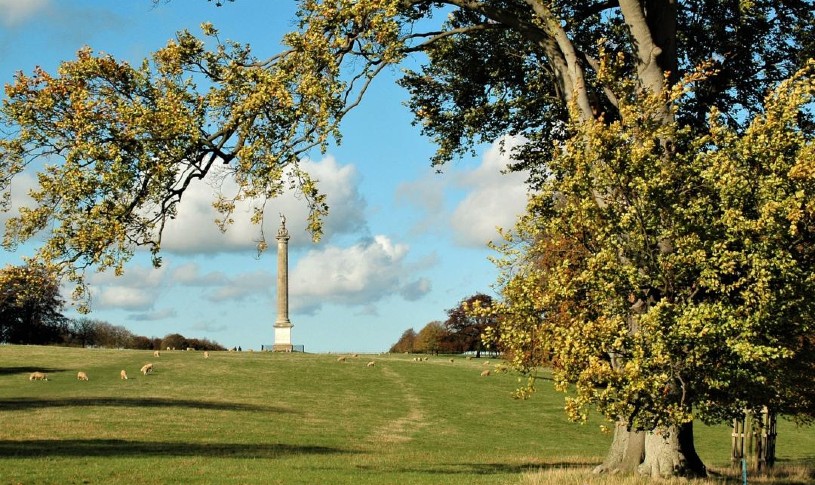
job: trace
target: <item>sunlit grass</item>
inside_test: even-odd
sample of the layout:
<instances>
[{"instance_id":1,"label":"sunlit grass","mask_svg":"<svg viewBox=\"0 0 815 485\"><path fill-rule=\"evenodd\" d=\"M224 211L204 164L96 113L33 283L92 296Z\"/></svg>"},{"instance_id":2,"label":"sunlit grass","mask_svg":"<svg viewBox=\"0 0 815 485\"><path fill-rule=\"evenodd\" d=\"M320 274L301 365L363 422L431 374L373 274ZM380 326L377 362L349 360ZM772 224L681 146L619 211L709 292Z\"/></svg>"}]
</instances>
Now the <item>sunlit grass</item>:
<instances>
[{"instance_id":1,"label":"sunlit grass","mask_svg":"<svg viewBox=\"0 0 815 485\"><path fill-rule=\"evenodd\" d=\"M334 355L211 352L208 360L199 352L163 352L159 359L146 351L0 346L0 483L298 483L367 484L640 483L635 481L606 481L589 473L605 452L611 437L598 432L598 420L582 426L565 421L562 398L544 383L530 401L514 401L509 395L519 382L511 373L480 377L484 361L444 357L416 363L404 355L350 357L340 364ZM782 465L798 466L805 476L815 454L815 440L810 429L799 429L782 421L778 449ZM697 447L707 465L728 471L729 429L697 427ZM49 381L28 381L28 374L37 369L48 373ZM155 372L143 377L137 371L146 361L155 363ZM75 380L79 369L89 373L88 383ZM778 484L807 483L780 476ZM119 370L126 369L131 379L119 380Z\"/></svg>"}]
</instances>

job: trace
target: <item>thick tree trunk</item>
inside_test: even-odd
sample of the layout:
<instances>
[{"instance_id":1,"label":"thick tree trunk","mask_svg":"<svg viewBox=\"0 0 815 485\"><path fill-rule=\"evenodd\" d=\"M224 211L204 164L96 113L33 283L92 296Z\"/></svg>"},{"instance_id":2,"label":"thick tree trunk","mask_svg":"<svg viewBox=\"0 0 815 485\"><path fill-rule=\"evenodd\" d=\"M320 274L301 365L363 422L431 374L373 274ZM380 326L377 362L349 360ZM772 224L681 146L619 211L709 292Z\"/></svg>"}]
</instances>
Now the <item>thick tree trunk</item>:
<instances>
[{"instance_id":1,"label":"thick tree trunk","mask_svg":"<svg viewBox=\"0 0 815 485\"><path fill-rule=\"evenodd\" d=\"M693 422L677 427L672 427L665 429L646 432L645 443L645 458L643 462L637 469L640 474L656 478L666 478L680 476L691 478L696 477L706 477L707 473L704 465L695 450L693 439Z\"/></svg>"},{"instance_id":2,"label":"thick tree trunk","mask_svg":"<svg viewBox=\"0 0 815 485\"><path fill-rule=\"evenodd\" d=\"M593 471L595 473L605 473L614 474L618 473L631 474L637 471L637 467L641 464L644 458L645 450L645 433L637 431L629 431L625 422L618 422L615 427L614 436L608 453L602 464L597 466Z\"/></svg>"}]
</instances>

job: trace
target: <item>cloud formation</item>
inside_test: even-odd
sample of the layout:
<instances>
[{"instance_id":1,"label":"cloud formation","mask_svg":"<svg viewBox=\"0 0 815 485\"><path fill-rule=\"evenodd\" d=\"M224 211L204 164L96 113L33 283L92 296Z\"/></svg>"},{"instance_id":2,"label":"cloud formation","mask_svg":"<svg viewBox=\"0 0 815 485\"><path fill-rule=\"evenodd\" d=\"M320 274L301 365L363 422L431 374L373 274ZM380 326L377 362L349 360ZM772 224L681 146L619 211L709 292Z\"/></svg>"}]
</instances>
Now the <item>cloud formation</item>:
<instances>
[{"instance_id":1,"label":"cloud formation","mask_svg":"<svg viewBox=\"0 0 815 485\"><path fill-rule=\"evenodd\" d=\"M230 225L225 233L221 233L214 221L221 216L211 207L218 191L212 182L218 177L212 177L203 182L191 185L178 209L178 216L168 224L163 237L162 249L175 254L209 254L253 250L261 239L261 228L251 222L253 210L260 202L245 201L238 204L233 215L234 223ZM330 211L324 222L324 241L330 241L332 237L342 234L355 233L365 229L364 211L366 204L358 189L359 185L357 172L353 165L340 165L333 157L329 156L317 162L305 160L300 164L318 183L318 187L326 196ZM288 230L291 236L290 246L310 245L310 236L306 229L308 208L305 200L293 193L289 192L267 203L265 209L266 220L262 229L269 246L273 247L279 221L278 212L286 215ZM233 193L236 187L233 181L227 178L222 185L224 195Z\"/></svg>"},{"instance_id":2,"label":"cloud formation","mask_svg":"<svg viewBox=\"0 0 815 485\"><path fill-rule=\"evenodd\" d=\"M316 311L324 304L350 305L371 304L397 294L411 300L420 298L430 291L430 283L423 279L414 277L405 260L409 250L407 245L393 243L388 237L380 235L347 248L331 247L310 251L301 258L290 273L290 297L292 310L307 313Z\"/></svg>"},{"instance_id":3,"label":"cloud formation","mask_svg":"<svg viewBox=\"0 0 815 485\"><path fill-rule=\"evenodd\" d=\"M517 217L524 212L527 201L527 188L525 181L528 176L527 172L516 172L502 173L511 161L510 151L521 143L519 139L505 138L503 149L500 141L494 143L484 154L481 165L474 170L460 175L455 183L468 194L455 208L449 221L454 233L455 242L463 246L484 247L489 241L495 241L500 237L497 228L510 229L514 227Z\"/></svg>"},{"instance_id":4,"label":"cloud formation","mask_svg":"<svg viewBox=\"0 0 815 485\"><path fill-rule=\"evenodd\" d=\"M30 18L34 17L49 8L50 0L0 0L0 12L4 12L0 16L0 23L7 27L12 27L20 25Z\"/></svg>"},{"instance_id":5,"label":"cloud formation","mask_svg":"<svg viewBox=\"0 0 815 485\"><path fill-rule=\"evenodd\" d=\"M413 227L414 233L447 233L449 229L453 240L458 246L483 248L490 241L495 241L500 237L496 227L507 229L513 228L518 215L524 212L527 199L526 172L514 172L502 173L511 161L510 151L524 141L517 138L506 137L493 143L483 156L480 165L472 169L462 169L454 166L440 175L433 173L417 180L401 184L396 191L397 200L404 202L421 211L424 215Z\"/></svg>"}]
</instances>

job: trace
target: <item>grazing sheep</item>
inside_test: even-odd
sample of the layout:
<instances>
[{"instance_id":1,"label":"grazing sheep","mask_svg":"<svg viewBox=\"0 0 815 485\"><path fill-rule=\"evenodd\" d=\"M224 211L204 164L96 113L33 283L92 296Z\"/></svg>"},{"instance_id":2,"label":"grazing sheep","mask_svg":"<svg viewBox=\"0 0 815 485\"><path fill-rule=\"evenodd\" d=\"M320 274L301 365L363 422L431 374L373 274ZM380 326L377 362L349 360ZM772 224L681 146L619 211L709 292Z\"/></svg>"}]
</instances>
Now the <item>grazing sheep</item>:
<instances>
[{"instance_id":1,"label":"grazing sheep","mask_svg":"<svg viewBox=\"0 0 815 485\"><path fill-rule=\"evenodd\" d=\"M209 358L209 354L208 351L204 351L204 355L203 353L205 359L208 358Z\"/></svg>"},{"instance_id":2,"label":"grazing sheep","mask_svg":"<svg viewBox=\"0 0 815 485\"><path fill-rule=\"evenodd\" d=\"M453 363L456 361L452 358L448 360L452 363Z\"/></svg>"},{"instance_id":3,"label":"grazing sheep","mask_svg":"<svg viewBox=\"0 0 815 485\"><path fill-rule=\"evenodd\" d=\"M153 354L154 357L160 357L160 352L159 350L155 350Z\"/></svg>"},{"instance_id":4,"label":"grazing sheep","mask_svg":"<svg viewBox=\"0 0 815 485\"><path fill-rule=\"evenodd\" d=\"M341 356L337 358L337 362L346 362L346 358L345 356Z\"/></svg>"},{"instance_id":5,"label":"grazing sheep","mask_svg":"<svg viewBox=\"0 0 815 485\"><path fill-rule=\"evenodd\" d=\"M359 354L355 354L357 353L353 354L353 358L358 358L359 356Z\"/></svg>"},{"instance_id":6,"label":"grazing sheep","mask_svg":"<svg viewBox=\"0 0 815 485\"><path fill-rule=\"evenodd\" d=\"M31 372L29 379L30 381L39 380L48 380L46 374L41 372L33 372L32 374Z\"/></svg>"},{"instance_id":7,"label":"grazing sheep","mask_svg":"<svg viewBox=\"0 0 815 485\"><path fill-rule=\"evenodd\" d=\"M490 370L483 370L480 375L483 377L488 376L490 376Z\"/></svg>"},{"instance_id":8,"label":"grazing sheep","mask_svg":"<svg viewBox=\"0 0 815 485\"><path fill-rule=\"evenodd\" d=\"M375 362L373 361L371 361L367 363L367 367L373 367L375 366Z\"/></svg>"},{"instance_id":9,"label":"grazing sheep","mask_svg":"<svg viewBox=\"0 0 815 485\"><path fill-rule=\"evenodd\" d=\"M124 369L120 371L120 378L123 380L127 380L128 378L126 371Z\"/></svg>"},{"instance_id":10,"label":"grazing sheep","mask_svg":"<svg viewBox=\"0 0 815 485\"><path fill-rule=\"evenodd\" d=\"M77 380L86 381L90 380L89 379L88 376L85 372L81 371L80 370L77 374Z\"/></svg>"},{"instance_id":11,"label":"grazing sheep","mask_svg":"<svg viewBox=\"0 0 815 485\"><path fill-rule=\"evenodd\" d=\"M153 364L151 363L146 363L140 370L140 372L144 375L146 375L148 373L153 371Z\"/></svg>"}]
</instances>

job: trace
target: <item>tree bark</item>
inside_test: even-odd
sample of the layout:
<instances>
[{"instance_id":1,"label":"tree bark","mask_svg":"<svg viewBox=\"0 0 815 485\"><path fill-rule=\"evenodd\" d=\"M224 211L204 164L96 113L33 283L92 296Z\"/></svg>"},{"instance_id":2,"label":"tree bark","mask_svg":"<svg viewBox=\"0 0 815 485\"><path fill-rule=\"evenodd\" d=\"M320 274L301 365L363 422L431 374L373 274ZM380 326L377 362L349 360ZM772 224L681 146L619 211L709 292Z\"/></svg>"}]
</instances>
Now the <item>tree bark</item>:
<instances>
[{"instance_id":1,"label":"tree bark","mask_svg":"<svg viewBox=\"0 0 815 485\"><path fill-rule=\"evenodd\" d=\"M649 476L653 478L667 478L679 476L691 478L707 476L706 468L696 452L693 441L693 422L678 427L674 426L664 429L659 429L646 433L645 442L645 460L638 466L638 474Z\"/></svg>"},{"instance_id":2,"label":"tree bark","mask_svg":"<svg viewBox=\"0 0 815 485\"><path fill-rule=\"evenodd\" d=\"M592 471L597 474L603 473L614 474L620 473L625 474L632 474L637 471L637 467L642 463L645 455L645 432L629 430L624 422L618 422L615 427L614 436L608 453L602 464L598 466Z\"/></svg>"}]
</instances>

